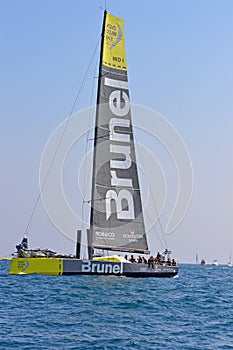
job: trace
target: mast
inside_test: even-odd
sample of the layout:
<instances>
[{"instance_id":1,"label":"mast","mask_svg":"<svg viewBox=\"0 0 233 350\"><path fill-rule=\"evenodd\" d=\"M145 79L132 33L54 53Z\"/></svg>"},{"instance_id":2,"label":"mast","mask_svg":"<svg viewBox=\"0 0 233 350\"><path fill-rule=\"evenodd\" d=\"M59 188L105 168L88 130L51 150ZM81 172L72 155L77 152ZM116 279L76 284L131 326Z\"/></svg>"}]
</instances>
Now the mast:
<instances>
[{"instance_id":1,"label":"mast","mask_svg":"<svg viewBox=\"0 0 233 350\"><path fill-rule=\"evenodd\" d=\"M107 12L105 8L102 28L101 39L100 56L99 65L98 78L97 99L97 107L95 120L94 141L94 149L95 149L97 142L97 137L98 117L99 113L98 108L98 106L100 102L100 93L102 65L103 53L104 39L104 35L106 19ZM93 161L92 180L91 203L90 226L91 228L93 225L93 205L94 198L95 180L94 176L96 169L96 154L94 151L93 157ZM89 239L90 245L92 248L92 254L90 255L93 255L94 248L93 246L92 231L88 230L87 234L89 235ZM89 255L89 259L91 258Z\"/></svg>"}]
</instances>

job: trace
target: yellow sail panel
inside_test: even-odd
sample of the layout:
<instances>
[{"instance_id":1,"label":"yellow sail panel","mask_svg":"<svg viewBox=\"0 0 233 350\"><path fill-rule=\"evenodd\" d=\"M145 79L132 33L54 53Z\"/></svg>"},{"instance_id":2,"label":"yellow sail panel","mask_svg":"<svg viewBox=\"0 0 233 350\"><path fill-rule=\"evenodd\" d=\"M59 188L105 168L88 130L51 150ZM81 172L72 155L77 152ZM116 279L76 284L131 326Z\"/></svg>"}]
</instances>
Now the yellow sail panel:
<instances>
[{"instance_id":1,"label":"yellow sail panel","mask_svg":"<svg viewBox=\"0 0 233 350\"><path fill-rule=\"evenodd\" d=\"M10 274L36 274L57 275L62 275L63 271L63 260L58 258L12 258L10 268Z\"/></svg>"},{"instance_id":2,"label":"yellow sail panel","mask_svg":"<svg viewBox=\"0 0 233 350\"><path fill-rule=\"evenodd\" d=\"M126 58L125 44L124 33L124 20L112 15L107 12L106 17L104 36L103 55L102 64L115 69L127 71Z\"/></svg>"}]
</instances>

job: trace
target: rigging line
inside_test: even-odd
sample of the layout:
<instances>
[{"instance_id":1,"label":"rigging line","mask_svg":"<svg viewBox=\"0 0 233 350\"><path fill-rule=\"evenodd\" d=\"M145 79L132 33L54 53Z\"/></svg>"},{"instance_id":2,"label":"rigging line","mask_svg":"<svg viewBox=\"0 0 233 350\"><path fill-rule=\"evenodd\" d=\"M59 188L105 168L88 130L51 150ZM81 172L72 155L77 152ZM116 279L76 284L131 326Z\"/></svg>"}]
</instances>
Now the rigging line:
<instances>
[{"instance_id":1,"label":"rigging line","mask_svg":"<svg viewBox=\"0 0 233 350\"><path fill-rule=\"evenodd\" d=\"M167 248L167 242L163 228L160 218L159 214L155 201L153 194L150 187L150 183L149 185L149 187L151 194L153 203L158 219L158 221L157 219L160 228L161 234L161 235L163 238L165 244L165 248ZM152 226L156 232L157 232L155 228L155 224L152 225L154 226Z\"/></svg>"},{"instance_id":2,"label":"rigging line","mask_svg":"<svg viewBox=\"0 0 233 350\"><path fill-rule=\"evenodd\" d=\"M165 245L166 249L167 247L167 241L164 232L159 215L158 211L154 198L153 194L151 190L150 184L148 183L149 188L151 195L154 207L155 210L158 218L159 228L160 226L161 235L164 241L162 245L166 244ZM141 161L143 165L144 170L145 168L142 155L141 154L139 147L138 148L138 153L140 157ZM153 224L152 227L154 229L158 237L158 232L155 228L155 224ZM137 143L136 137L135 133L134 135L135 143ZM147 215L150 220L151 219L148 214L147 212ZM161 243L161 239L159 239L160 241Z\"/></svg>"},{"instance_id":3,"label":"rigging line","mask_svg":"<svg viewBox=\"0 0 233 350\"><path fill-rule=\"evenodd\" d=\"M158 217L158 223L160 227L161 234L163 238L165 244L165 248L167 248L167 242L164 231L162 225L159 215L157 207L155 203L155 201L152 193L152 199L155 210ZM154 226L152 226L155 231L157 232L155 226L155 224L152 225ZM150 189L150 184L149 187Z\"/></svg>"},{"instance_id":4,"label":"rigging line","mask_svg":"<svg viewBox=\"0 0 233 350\"><path fill-rule=\"evenodd\" d=\"M154 231L161 245L164 249L168 247L166 246L168 245L164 244L165 243L161 238L159 233L156 229L155 225L153 225L152 228ZM148 217L150 221L152 221L151 218L147 212L145 212L145 216L146 216Z\"/></svg>"},{"instance_id":5,"label":"rigging line","mask_svg":"<svg viewBox=\"0 0 233 350\"><path fill-rule=\"evenodd\" d=\"M157 236L160 241L160 242L164 248L167 248L167 241L164 232L163 228L159 214L156 204L150 184L148 183L149 188L151 195L153 204L156 214L158 218L157 221L159 225L160 228L160 235L157 229L156 228L156 223L152 225L152 228L155 232ZM150 216L147 211L147 213L146 214L150 221L153 222L152 218ZM141 155L140 156L141 160L144 168L145 169ZM163 242L161 238L162 236L163 240ZM139 153L140 155L140 150Z\"/></svg>"},{"instance_id":6,"label":"rigging line","mask_svg":"<svg viewBox=\"0 0 233 350\"><path fill-rule=\"evenodd\" d=\"M82 198L83 196L82 209L82 217L81 215L82 221L82 228L83 230L84 218L84 205L87 201L85 199L87 184L88 183L86 173L87 175L87 157L88 145L90 138L90 132L91 118L91 114L92 110L91 108L93 101L94 92L95 80L95 75L94 73L92 88L91 96L90 101L89 111L88 124L88 129L86 139L85 156L86 154L84 165L84 180ZM94 72L96 72L97 68L98 60L97 58L96 61Z\"/></svg>"},{"instance_id":7,"label":"rigging line","mask_svg":"<svg viewBox=\"0 0 233 350\"><path fill-rule=\"evenodd\" d=\"M62 133L57 146L53 157L50 164L44 181L41 187L41 189L38 196L36 200L27 225L25 230L25 234L26 234L31 223L36 210L40 201L42 193L47 182L47 180L55 160L59 149L68 126L71 117L74 111L76 104L81 92L88 73L94 57L97 49L98 48L100 39L99 39L92 55L90 61L88 65L82 81L80 87L73 103L69 114L67 118L66 117L66 122Z\"/></svg>"},{"instance_id":8,"label":"rigging line","mask_svg":"<svg viewBox=\"0 0 233 350\"><path fill-rule=\"evenodd\" d=\"M156 212L156 214L158 218L157 222L158 222L160 228L160 232L161 236L163 239L163 244L161 244L165 247L163 248L167 248L167 242L163 228L159 214L154 198L152 192L150 188L150 184L149 187L151 194L154 207L154 208ZM158 236L159 236L159 232L157 230L155 226L156 226L156 223L152 225L152 227L157 235ZM159 238L160 242L162 241L161 238ZM151 223L152 221L150 217Z\"/></svg>"}]
</instances>

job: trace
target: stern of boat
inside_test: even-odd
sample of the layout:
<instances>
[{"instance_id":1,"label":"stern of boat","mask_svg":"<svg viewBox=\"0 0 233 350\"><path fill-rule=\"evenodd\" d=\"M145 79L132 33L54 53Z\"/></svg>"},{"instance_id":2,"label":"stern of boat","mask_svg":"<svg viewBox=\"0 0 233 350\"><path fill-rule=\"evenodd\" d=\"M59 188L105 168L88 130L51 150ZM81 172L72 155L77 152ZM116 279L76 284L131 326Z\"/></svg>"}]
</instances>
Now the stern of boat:
<instances>
[{"instance_id":1,"label":"stern of boat","mask_svg":"<svg viewBox=\"0 0 233 350\"><path fill-rule=\"evenodd\" d=\"M11 259L10 269L9 273L12 274L35 274L56 275L62 275L63 271L63 259L55 258L21 258L15 257Z\"/></svg>"}]
</instances>

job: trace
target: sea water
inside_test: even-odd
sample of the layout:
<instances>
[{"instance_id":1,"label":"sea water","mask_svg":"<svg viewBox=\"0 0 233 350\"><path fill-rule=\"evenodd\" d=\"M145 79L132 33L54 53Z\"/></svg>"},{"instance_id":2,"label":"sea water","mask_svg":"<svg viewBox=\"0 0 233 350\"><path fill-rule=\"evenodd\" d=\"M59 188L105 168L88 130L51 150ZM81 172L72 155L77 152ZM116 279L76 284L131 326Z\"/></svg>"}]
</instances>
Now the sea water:
<instances>
[{"instance_id":1,"label":"sea water","mask_svg":"<svg viewBox=\"0 0 233 350\"><path fill-rule=\"evenodd\" d=\"M0 349L40 350L65 349L182 349L233 349L233 267L222 266L180 265L179 278L167 279L156 279L151 278L139 279L111 276L68 276L8 275L9 261L0 261Z\"/></svg>"}]
</instances>

